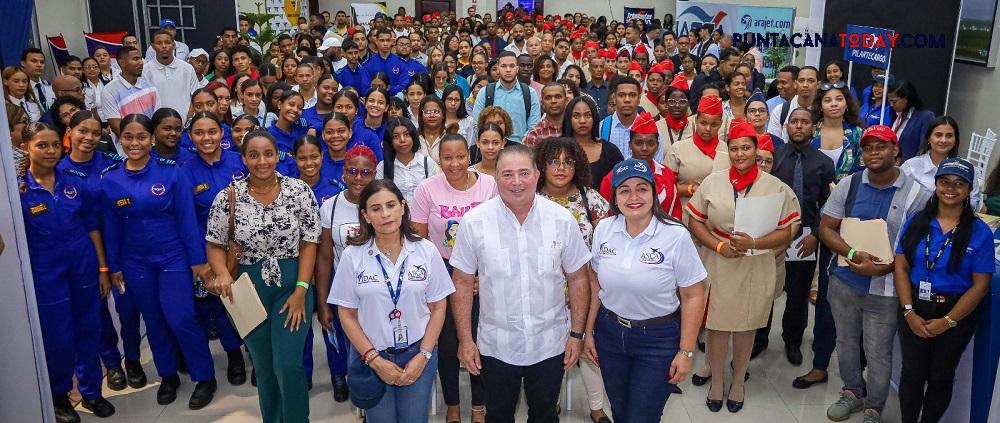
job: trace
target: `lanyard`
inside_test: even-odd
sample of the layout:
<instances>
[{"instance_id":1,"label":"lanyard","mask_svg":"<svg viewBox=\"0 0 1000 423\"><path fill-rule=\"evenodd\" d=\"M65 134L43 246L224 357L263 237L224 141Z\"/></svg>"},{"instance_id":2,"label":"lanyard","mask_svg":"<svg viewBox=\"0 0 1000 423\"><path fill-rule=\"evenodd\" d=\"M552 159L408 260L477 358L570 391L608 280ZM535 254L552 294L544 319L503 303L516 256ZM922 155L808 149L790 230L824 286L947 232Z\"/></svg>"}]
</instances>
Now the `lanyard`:
<instances>
[{"instance_id":1,"label":"lanyard","mask_svg":"<svg viewBox=\"0 0 1000 423\"><path fill-rule=\"evenodd\" d=\"M376 255L375 257L380 267L386 283L390 297L393 303L395 309L397 306L401 293L401 287L403 279L403 274L405 270L406 261L405 258L400 269L395 291L393 290L389 276L381 260L380 255Z\"/></svg>"},{"instance_id":2,"label":"lanyard","mask_svg":"<svg viewBox=\"0 0 1000 423\"><path fill-rule=\"evenodd\" d=\"M672 129L671 129L668 124L667 130L670 140L672 146L675 142ZM679 138L683 136L683 132L685 131L687 126L690 123L686 123L680 130L678 136ZM666 117L663 118L666 119Z\"/></svg>"},{"instance_id":3,"label":"lanyard","mask_svg":"<svg viewBox=\"0 0 1000 423\"><path fill-rule=\"evenodd\" d=\"M948 248L951 245L955 230L953 228L948 234L948 236L942 246L938 251L932 263L930 260L930 252L931 234L928 232L925 245L925 264L929 278L929 274L935 267L942 255L944 250Z\"/></svg>"}]
</instances>

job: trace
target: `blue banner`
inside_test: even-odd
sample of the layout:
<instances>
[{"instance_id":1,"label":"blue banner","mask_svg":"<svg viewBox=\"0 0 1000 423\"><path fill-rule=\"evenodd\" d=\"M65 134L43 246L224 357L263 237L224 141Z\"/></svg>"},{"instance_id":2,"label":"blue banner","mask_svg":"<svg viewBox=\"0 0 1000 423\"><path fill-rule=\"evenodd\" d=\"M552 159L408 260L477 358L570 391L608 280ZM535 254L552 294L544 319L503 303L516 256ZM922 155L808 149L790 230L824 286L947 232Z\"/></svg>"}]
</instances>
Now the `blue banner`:
<instances>
[{"instance_id":1,"label":"blue banner","mask_svg":"<svg viewBox=\"0 0 1000 423\"><path fill-rule=\"evenodd\" d=\"M638 20L642 20L646 25L649 25L654 17L655 17L654 8L642 8L624 7L624 22L628 23L634 19Z\"/></svg>"},{"instance_id":2,"label":"blue banner","mask_svg":"<svg viewBox=\"0 0 1000 423\"><path fill-rule=\"evenodd\" d=\"M856 25L847 25L846 35L842 42L844 46L844 53L843 60L884 69L888 67L894 31L889 29Z\"/></svg>"}]
</instances>

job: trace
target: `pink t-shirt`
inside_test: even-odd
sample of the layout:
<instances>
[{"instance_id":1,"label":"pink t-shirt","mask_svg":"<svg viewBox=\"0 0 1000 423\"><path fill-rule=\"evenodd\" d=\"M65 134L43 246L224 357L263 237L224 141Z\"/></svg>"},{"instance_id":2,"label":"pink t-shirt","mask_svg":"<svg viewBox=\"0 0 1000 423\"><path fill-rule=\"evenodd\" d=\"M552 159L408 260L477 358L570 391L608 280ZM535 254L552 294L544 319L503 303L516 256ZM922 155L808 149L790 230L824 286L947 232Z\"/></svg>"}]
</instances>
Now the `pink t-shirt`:
<instances>
[{"instance_id":1,"label":"pink t-shirt","mask_svg":"<svg viewBox=\"0 0 1000 423\"><path fill-rule=\"evenodd\" d=\"M414 193L414 203L411 208L411 218L413 222L428 225L428 233L430 241L434 244L443 258L449 259L451 254L460 221L463 215L476 206L498 195L497 185L493 177L485 174L477 173L477 179L474 185L467 190L461 191L455 189L448 183L444 174L437 174L421 182Z\"/></svg>"}]
</instances>

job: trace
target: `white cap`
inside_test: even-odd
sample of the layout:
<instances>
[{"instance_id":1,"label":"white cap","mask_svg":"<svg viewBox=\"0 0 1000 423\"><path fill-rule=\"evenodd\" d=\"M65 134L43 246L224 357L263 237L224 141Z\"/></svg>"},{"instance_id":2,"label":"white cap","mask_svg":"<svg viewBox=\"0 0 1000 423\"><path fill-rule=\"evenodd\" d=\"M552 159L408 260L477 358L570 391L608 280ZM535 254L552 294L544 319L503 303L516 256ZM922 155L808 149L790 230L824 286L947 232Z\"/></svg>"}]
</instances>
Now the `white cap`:
<instances>
[{"instance_id":1,"label":"white cap","mask_svg":"<svg viewBox=\"0 0 1000 423\"><path fill-rule=\"evenodd\" d=\"M209 54L204 49L200 48L196 48L196 49L191 50L187 57L192 58L196 57L203 56L207 59L209 58Z\"/></svg>"},{"instance_id":2,"label":"white cap","mask_svg":"<svg viewBox=\"0 0 1000 423\"><path fill-rule=\"evenodd\" d=\"M323 41L321 46L316 50L320 51L324 51L331 47L340 48L342 44L340 39L336 38L328 38Z\"/></svg>"}]
</instances>

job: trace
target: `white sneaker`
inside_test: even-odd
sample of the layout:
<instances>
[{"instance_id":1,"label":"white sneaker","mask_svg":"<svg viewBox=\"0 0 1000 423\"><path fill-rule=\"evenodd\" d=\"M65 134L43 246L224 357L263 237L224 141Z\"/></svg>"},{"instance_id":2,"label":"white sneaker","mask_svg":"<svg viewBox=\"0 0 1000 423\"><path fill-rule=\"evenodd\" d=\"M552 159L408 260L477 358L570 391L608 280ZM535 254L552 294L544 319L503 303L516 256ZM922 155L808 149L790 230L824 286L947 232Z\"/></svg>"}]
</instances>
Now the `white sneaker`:
<instances>
[{"instance_id":1,"label":"white sneaker","mask_svg":"<svg viewBox=\"0 0 1000 423\"><path fill-rule=\"evenodd\" d=\"M847 420L851 414L862 411L864 404L862 400L852 392L848 390L844 390L838 400L827 409L827 416L829 420L837 422ZM875 422L881 422L880 419Z\"/></svg>"},{"instance_id":2,"label":"white sneaker","mask_svg":"<svg viewBox=\"0 0 1000 423\"><path fill-rule=\"evenodd\" d=\"M863 423L882 423L881 415L877 410L873 409L865 409L864 414Z\"/></svg>"}]
</instances>

